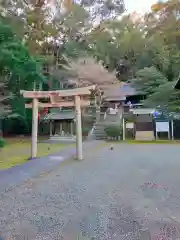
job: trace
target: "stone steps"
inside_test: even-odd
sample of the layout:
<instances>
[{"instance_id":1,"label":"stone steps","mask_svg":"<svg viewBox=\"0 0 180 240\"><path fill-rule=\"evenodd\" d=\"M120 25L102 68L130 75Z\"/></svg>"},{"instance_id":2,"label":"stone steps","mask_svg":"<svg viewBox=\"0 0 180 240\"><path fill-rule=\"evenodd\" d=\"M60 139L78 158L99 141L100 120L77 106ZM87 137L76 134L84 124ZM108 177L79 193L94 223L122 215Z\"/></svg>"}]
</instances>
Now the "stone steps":
<instances>
[{"instance_id":1,"label":"stone steps","mask_svg":"<svg viewBox=\"0 0 180 240\"><path fill-rule=\"evenodd\" d=\"M91 132L88 137L90 139L103 140L107 138L104 129L105 131L106 126L112 125L115 124L120 124L120 120L122 116L122 114L120 114L119 112L115 114L102 113L104 114L101 113L99 117L99 121L95 123Z\"/></svg>"},{"instance_id":2,"label":"stone steps","mask_svg":"<svg viewBox=\"0 0 180 240\"><path fill-rule=\"evenodd\" d=\"M71 141L76 141L76 136L59 136L53 135L55 136L52 136L48 139L51 141L60 141L67 142L65 141L69 142L67 141L73 142Z\"/></svg>"}]
</instances>

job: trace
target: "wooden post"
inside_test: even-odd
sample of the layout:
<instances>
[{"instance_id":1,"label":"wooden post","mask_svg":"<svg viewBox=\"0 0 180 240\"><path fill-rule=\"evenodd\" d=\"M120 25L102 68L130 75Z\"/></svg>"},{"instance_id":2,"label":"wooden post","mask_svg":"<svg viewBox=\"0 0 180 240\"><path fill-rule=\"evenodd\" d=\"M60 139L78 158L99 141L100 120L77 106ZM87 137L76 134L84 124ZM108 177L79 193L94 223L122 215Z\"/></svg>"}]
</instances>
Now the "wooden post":
<instances>
[{"instance_id":1,"label":"wooden post","mask_svg":"<svg viewBox=\"0 0 180 240\"><path fill-rule=\"evenodd\" d=\"M158 132L156 131L155 139L158 140Z\"/></svg>"},{"instance_id":2,"label":"wooden post","mask_svg":"<svg viewBox=\"0 0 180 240\"><path fill-rule=\"evenodd\" d=\"M170 127L168 130L168 139L170 140L171 139L170 132ZM170 126L170 122L168 121L169 126Z\"/></svg>"},{"instance_id":3,"label":"wooden post","mask_svg":"<svg viewBox=\"0 0 180 240\"><path fill-rule=\"evenodd\" d=\"M64 123L60 122L60 136L62 136L63 127L62 124Z\"/></svg>"},{"instance_id":4,"label":"wooden post","mask_svg":"<svg viewBox=\"0 0 180 240\"><path fill-rule=\"evenodd\" d=\"M33 99L32 106L33 104L32 111L32 137L31 152L31 158L33 159L37 157L37 141L38 125L38 99L34 98Z\"/></svg>"},{"instance_id":5,"label":"wooden post","mask_svg":"<svg viewBox=\"0 0 180 240\"><path fill-rule=\"evenodd\" d=\"M73 135L73 122L71 120L70 125L70 133L72 137Z\"/></svg>"},{"instance_id":6,"label":"wooden post","mask_svg":"<svg viewBox=\"0 0 180 240\"><path fill-rule=\"evenodd\" d=\"M122 121L122 126L123 130L122 128L123 132L123 140L125 140L125 121L123 116Z\"/></svg>"},{"instance_id":7,"label":"wooden post","mask_svg":"<svg viewBox=\"0 0 180 240\"><path fill-rule=\"evenodd\" d=\"M75 96L75 101L76 117L76 158L79 160L83 160L82 149L82 132L81 115L81 109L80 100L80 96Z\"/></svg>"},{"instance_id":8,"label":"wooden post","mask_svg":"<svg viewBox=\"0 0 180 240\"><path fill-rule=\"evenodd\" d=\"M52 120L50 120L50 138L52 135L52 126L53 128L52 124Z\"/></svg>"},{"instance_id":9,"label":"wooden post","mask_svg":"<svg viewBox=\"0 0 180 240\"><path fill-rule=\"evenodd\" d=\"M157 122L155 120L155 139L158 140L158 135L157 128L156 125L157 127Z\"/></svg>"},{"instance_id":10,"label":"wooden post","mask_svg":"<svg viewBox=\"0 0 180 240\"><path fill-rule=\"evenodd\" d=\"M174 140L174 123L172 119L171 124L171 130L172 140Z\"/></svg>"}]
</instances>

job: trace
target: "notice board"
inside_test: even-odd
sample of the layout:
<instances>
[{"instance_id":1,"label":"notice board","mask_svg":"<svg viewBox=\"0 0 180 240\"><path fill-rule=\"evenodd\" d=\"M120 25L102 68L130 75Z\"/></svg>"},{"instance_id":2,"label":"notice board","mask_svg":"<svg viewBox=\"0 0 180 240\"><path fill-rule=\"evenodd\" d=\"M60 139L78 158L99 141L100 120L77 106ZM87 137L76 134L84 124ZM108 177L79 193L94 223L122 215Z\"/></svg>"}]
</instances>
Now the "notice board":
<instances>
[{"instance_id":1,"label":"notice board","mask_svg":"<svg viewBox=\"0 0 180 240\"><path fill-rule=\"evenodd\" d=\"M167 121L165 122L156 122L156 132L169 132L169 122Z\"/></svg>"}]
</instances>

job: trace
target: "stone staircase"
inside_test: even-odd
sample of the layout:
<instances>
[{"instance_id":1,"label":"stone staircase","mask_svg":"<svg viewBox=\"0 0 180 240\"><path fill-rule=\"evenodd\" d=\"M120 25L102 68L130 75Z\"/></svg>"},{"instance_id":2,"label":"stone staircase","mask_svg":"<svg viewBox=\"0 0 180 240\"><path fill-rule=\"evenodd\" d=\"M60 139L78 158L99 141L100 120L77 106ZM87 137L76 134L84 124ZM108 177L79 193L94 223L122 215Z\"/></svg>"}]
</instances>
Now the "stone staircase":
<instances>
[{"instance_id":1,"label":"stone staircase","mask_svg":"<svg viewBox=\"0 0 180 240\"><path fill-rule=\"evenodd\" d=\"M105 126L104 122L96 122L93 128L92 136L90 136L94 139L98 140L102 140L106 139L105 131L104 130L106 126Z\"/></svg>"},{"instance_id":2,"label":"stone staircase","mask_svg":"<svg viewBox=\"0 0 180 240\"><path fill-rule=\"evenodd\" d=\"M108 124L111 124L119 122L120 118L119 114L118 113L114 115L108 114L106 113L105 117L104 122Z\"/></svg>"},{"instance_id":3,"label":"stone staircase","mask_svg":"<svg viewBox=\"0 0 180 240\"><path fill-rule=\"evenodd\" d=\"M114 124L119 124L120 122L120 117L119 113L113 115L106 113L104 116L104 114L100 116L99 121L97 121L94 125L92 130L88 137L89 139L104 140L106 139L106 136L105 131L104 131L107 126Z\"/></svg>"}]
</instances>

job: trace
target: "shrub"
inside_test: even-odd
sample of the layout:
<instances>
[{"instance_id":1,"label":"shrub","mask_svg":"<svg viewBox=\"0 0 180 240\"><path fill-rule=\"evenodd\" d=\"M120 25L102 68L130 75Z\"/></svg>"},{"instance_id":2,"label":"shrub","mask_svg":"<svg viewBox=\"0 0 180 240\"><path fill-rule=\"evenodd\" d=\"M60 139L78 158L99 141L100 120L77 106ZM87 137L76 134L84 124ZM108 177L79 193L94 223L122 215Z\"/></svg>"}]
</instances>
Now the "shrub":
<instances>
[{"instance_id":1,"label":"shrub","mask_svg":"<svg viewBox=\"0 0 180 240\"><path fill-rule=\"evenodd\" d=\"M117 139L122 136L122 127L117 125L109 125L111 126L107 126L104 131L105 131L106 136L109 138L115 138Z\"/></svg>"},{"instance_id":2,"label":"shrub","mask_svg":"<svg viewBox=\"0 0 180 240\"><path fill-rule=\"evenodd\" d=\"M4 147L6 143L5 142L3 138L1 136L0 139L0 149Z\"/></svg>"},{"instance_id":3,"label":"shrub","mask_svg":"<svg viewBox=\"0 0 180 240\"><path fill-rule=\"evenodd\" d=\"M82 134L84 137L88 136L88 134L91 129L87 127L83 127L85 128L82 128Z\"/></svg>"}]
</instances>

